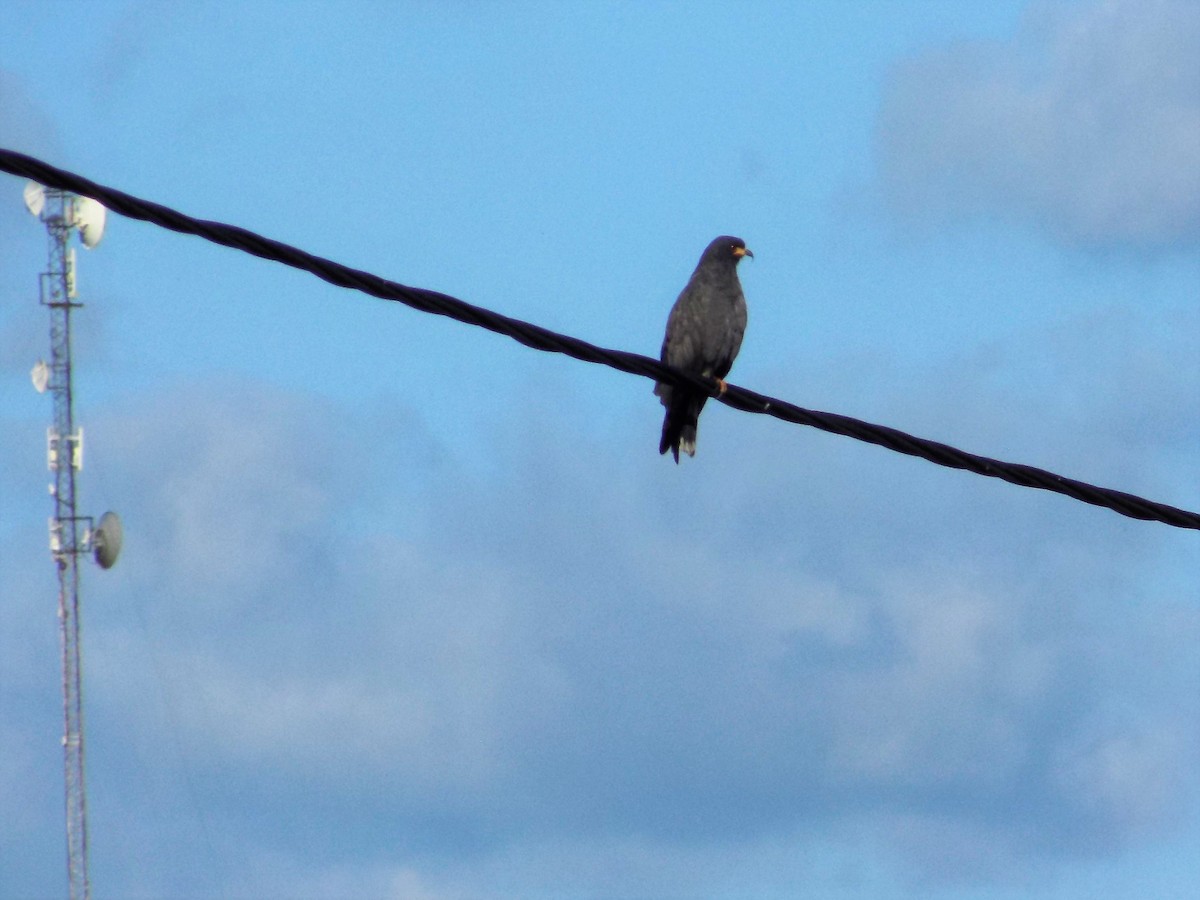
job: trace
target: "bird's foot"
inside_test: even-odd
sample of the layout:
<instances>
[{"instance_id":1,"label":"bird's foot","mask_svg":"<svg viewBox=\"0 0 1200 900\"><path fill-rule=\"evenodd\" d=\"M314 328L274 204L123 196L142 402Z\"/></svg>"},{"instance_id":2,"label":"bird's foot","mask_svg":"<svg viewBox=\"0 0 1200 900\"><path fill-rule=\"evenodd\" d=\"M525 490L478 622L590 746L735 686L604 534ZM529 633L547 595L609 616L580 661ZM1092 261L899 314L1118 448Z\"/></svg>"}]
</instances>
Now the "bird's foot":
<instances>
[{"instance_id":1,"label":"bird's foot","mask_svg":"<svg viewBox=\"0 0 1200 900\"><path fill-rule=\"evenodd\" d=\"M727 392L728 386L726 382L722 379L718 378L714 380L716 380L718 391L718 397L723 396Z\"/></svg>"}]
</instances>

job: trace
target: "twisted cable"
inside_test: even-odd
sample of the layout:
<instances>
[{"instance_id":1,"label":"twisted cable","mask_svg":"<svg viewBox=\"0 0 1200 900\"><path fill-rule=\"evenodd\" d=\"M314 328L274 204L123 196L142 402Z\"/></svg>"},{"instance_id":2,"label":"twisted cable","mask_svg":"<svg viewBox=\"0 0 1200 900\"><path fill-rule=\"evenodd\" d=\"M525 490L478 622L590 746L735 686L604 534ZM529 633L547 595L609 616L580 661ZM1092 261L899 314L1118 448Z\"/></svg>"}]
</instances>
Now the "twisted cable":
<instances>
[{"instance_id":1,"label":"twisted cable","mask_svg":"<svg viewBox=\"0 0 1200 900\"><path fill-rule=\"evenodd\" d=\"M707 393L711 397L735 409L765 415L863 441L944 466L1000 479L1019 486L1051 491L1140 520L1157 521L1175 527L1200 530L1200 514L1070 478L1031 466L1000 461L843 415L807 409L729 383L722 393L716 381L672 368L651 357L603 347L479 307L440 292L407 286L315 255L236 226L194 218L170 208L96 183L23 154L0 148L0 171L29 178L43 185L95 199L114 212L184 234L189 234L308 272L338 287L354 289L381 299L400 302L414 309L447 317L512 338L526 346Z\"/></svg>"}]
</instances>

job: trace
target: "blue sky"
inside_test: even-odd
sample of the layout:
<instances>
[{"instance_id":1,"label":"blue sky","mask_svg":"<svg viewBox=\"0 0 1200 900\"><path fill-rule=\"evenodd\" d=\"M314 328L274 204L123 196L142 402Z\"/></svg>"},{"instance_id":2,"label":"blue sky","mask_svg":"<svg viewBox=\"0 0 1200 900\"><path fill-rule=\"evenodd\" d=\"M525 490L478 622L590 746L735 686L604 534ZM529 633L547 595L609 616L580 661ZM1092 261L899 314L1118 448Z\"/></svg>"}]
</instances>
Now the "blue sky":
<instances>
[{"instance_id":1,"label":"blue sky","mask_svg":"<svg viewBox=\"0 0 1200 900\"><path fill-rule=\"evenodd\" d=\"M79 256L75 411L88 436L81 509L122 512L127 545L116 569L84 571L83 624L92 884L97 897L464 897L1183 898L1200 885L1200 546L1197 536L710 404L700 422L698 454L677 467L655 454L662 412L646 380L528 350L497 336L335 288L280 266L112 215L103 245ZM1192 509L1200 509L1200 69L1200 6L1188 2L633 4L11 2L0 8L0 144L200 217L230 222L401 282L435 289L608 346L656 354L670 305L713 235L739 234L757 255L740 269L751 323L730 380L760 391ZM0 217L0 894L28 898L65 893L55 581L47 551L44 436L51 408L27 377L49 340L37 293L46 233L21 207L22 180L1 177Z\"/></svg>"}]
</instances>

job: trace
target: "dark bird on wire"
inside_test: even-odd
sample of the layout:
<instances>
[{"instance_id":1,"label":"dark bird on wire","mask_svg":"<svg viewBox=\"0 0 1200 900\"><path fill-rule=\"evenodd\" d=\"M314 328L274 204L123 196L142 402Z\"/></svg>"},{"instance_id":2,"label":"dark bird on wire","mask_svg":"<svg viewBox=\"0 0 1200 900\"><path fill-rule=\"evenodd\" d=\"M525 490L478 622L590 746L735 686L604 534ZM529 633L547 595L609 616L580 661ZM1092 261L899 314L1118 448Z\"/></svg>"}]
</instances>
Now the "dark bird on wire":
<instances>
[{"instance_id":1,"label":"dark bird on wire","mask_svg":"<svg viewBox=\"0 0 1200 900\"><path fill-rule=\"evenodd\" d=\"M747 323L747 308L736 270L738 262L745 256L754 257L741 238L722 236L713 240L704 251L695 270L671 311L661 352L661 362L691 373L716 379L720 393L726 391L724 381L740 348ZM663 455L669 448L678 464L680 450L694 457L698 417L709 395L659 381L654 390L666 408L659 451Z\"/></svg>"}]
</instances>

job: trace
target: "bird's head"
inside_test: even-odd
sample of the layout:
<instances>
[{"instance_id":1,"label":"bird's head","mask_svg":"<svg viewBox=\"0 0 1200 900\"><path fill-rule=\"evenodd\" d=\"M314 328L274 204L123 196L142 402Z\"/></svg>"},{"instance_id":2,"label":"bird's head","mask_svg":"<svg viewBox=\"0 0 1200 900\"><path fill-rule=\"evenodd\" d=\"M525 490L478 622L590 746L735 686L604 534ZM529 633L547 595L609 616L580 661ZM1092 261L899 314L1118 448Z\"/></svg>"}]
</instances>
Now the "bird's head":
<instances>
[{"instance_id":1,"label":"bird's head","mask_svg":"<svg viewBox=\"0 0 1200 900\"><path fill-rule=\"evenodd\" d=\"M705 250L702 261L731 261L735 265L744 257L754 258L754 254L747 248L744 241L740 238L729 236L721 236L714 239Z\"/></svg>"}]
</instances>

